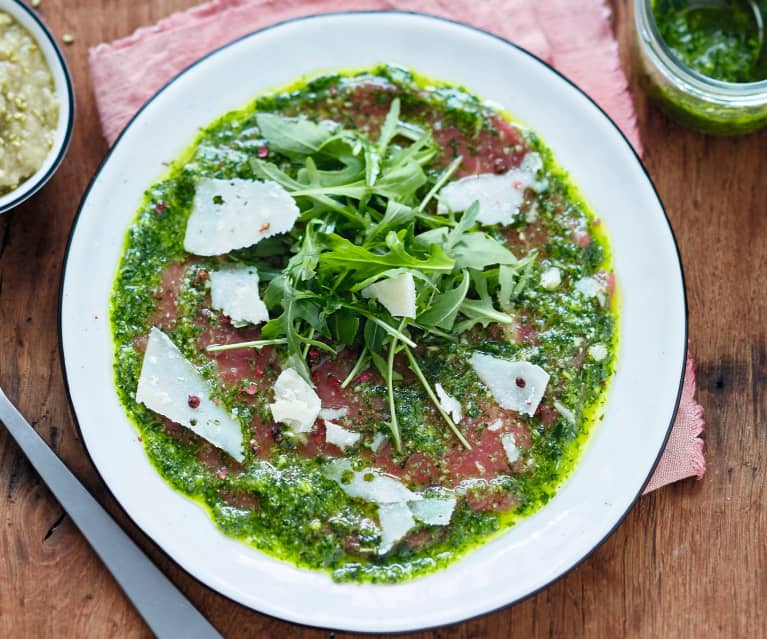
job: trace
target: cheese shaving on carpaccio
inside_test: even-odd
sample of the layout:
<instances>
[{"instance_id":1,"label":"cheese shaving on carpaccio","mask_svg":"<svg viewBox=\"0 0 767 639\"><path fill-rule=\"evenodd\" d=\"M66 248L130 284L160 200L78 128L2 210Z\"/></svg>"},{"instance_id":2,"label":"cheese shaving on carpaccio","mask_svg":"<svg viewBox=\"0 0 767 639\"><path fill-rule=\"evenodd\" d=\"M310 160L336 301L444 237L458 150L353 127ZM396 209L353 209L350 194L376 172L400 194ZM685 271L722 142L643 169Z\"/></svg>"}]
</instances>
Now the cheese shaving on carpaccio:
<instances>
[{"instance_id":1,"label":"cheese shaving on carpaccio","mask_svg":"<svg viewBox=\"0 0 767 639\"><path fill-rule=\"evenodd\" d=\"M463 409L461 403L456 399L445 391L441 383L435 383L435 390L441 406L446 413L450 414L454 422L458 423L463 419Z\"/></svg>"},{"instance_id":2,"label":"cheese shaving on carpaccio","mask_svg":"<svg viewBox=\"0 0 767 639\"><path fill-rule=\"evenodd\" d=\"M470 363L481 380L489 389L494 398L502 408L515 411L532 416L536 411L544 395L549 379L549 374L537 365L524 361L511 361L476 352L470 357Z\"/></svg>"},{"instance_id":3,"label":"cheese shaving on carpaccio","mask_svg":"<svg viewBox=\"0 0 767 639\"><path fill-rule=\"evenodd\" d=\"M324 419L326 430L326 442L334 445L343 450L355 445L359 442L361 436L360 433L354 432L344 428L339 425Z\"/></svg>"},{"instance_id":4,"label":"cheese shaving on carpaccio","mask_svg":"<svg viewBox=\"0 0 767 639\"><path fill-rule=\"evenodd\" d=\"M243 462L242 442L243 438L239 421L231 416L224 407L213 402L210 397L210 386L195 367L185 357L165 333L156 328L152 328L147 343L136 393L136 401L143 404L148 408L189 429L229 454L238 461Z\"/></svg>"},{"instance_id":5,"label":"cheese shaving on carpaccio","mask_svg":"<svg viewBox=\"0 0 767 639\"><path fill-rule=\"evenodd\" d=\"M606 282L594 276L579 279L575 284L575 289L582 295L587 298L596 298L601 305L604 306L607 300L607 287Z\"/></svg>"},{"instance_id":6,"label":"cheese shaving on carpaccio","mask_svg":"<svg viewBox=\"0 0 767 639\"><path fill-rule=\"evenodd\" d=\"M327 408L321 408L319 415L323 420L334 420L341 419L347 416L349 412L348 406L335 409Z\"/></svg>"},{"instance_id":7,"label":"cheese shaving on carpaccio","mask_svg":"<svg viewBox=\"0 0 767 639\"><path fill-rule=\"evenodd\" d=\"M312 387L292 368L284 368L280 374L274 386L274 393L275 401L269 405L274 420L285 424L295 434L305 433L311 431L321 409L321 401Z\"/></svg>"},{"instance_id":8,"label":"cheese shaving on carpaccio","mask_svg":"<svg viewBox=\"0 0 767 639\"><path fill-rule=\"evenodd\" d=\"M378 508L378 515L381 528L381 539L377 554L385 554L391 550L395 543L402 539L416 524L411 511L407 504L403 502L397 502L393 503L380 504Z\"/></svg>"},{"instance_id":9,"label":"cheese shaving on carpaccio","mask_svg":"<svg viewBox=\"0 0 767 639\"><path fill-rule=\"evenodd\" d=\"M555 267L551 267L544 271L541 276L541 285L547 290L555 290L561 285L561 273L559 268Z\"/></svg>"},{"instance_id":10,"label":"cheese shaving on carpaccio","mask_svg":"<svg viewBox=\"0 0 767 639\"><path fill-rule=\"evenodd\" d=\"M502 224L506 225L511 223L518 212L523 201L526 190L535 186L538 172L543 165L538 153L529 152L518 168L513 168L504 174L486 173L467 177L451 182L440 191L439 196L438 213L445 214L450 211L461 212L469 208L475 201L479 201L479 213L477 219L483 225Z\"/></svg>"},{"instance_id":11,"label":"cheese shaving on carpaccio","mask_svg":"<svg viewBox=\"0 0 767 639\"><path fill-rule=\"evenodd\" d=\"M224 255L232 250L251 246L266 238L288 231L293 228L300 212L292 196L281 186L275 182L234 179L226 180L203 178L197 183L191 215L188 219L184 241L184 249L193 254L204 256Z\"/></svg>"},{"instance_id":12,"label":"cheese shaving on carpaccio","mask_svg":"<svg viewBox=\"0 0 767 639\"><path fill-rule=\"evenodd\" d=\"M520 458L520 451L516 444L516 439L514 433L503 433L500 437L501 442L508 460L511 465Z\"/></svg>"},{"instance_id":13,"label":"cheese shaving on carpaccio","mask_svg":"<svg viewBox=\"0 0 767 639\"><path fill-rule=\"evenodd\" d=\"M408 503L410 509L416 519L421 522L427 525L440 526L444 526L449 524L457 502L455 497L451 496L449 497L425 497L421 500Z\"/></svg>"},{"instance_id":14,"label":"cheese shaving on carpaccio","mask_svg":"<svg viewBox=\"0 0 767 639\"><path fill-rule=\"evenodd\" d=\"M378 511L382 534L382 539L378 550L378 554L385 554L415 526L415 519L426 525L444 526L449 524L457 502L454 496L426 496L410 491L400 480L381 473L379 469L371 468L355 471L347 459L332 460L325 467L325 475L336 482L348 496L380 505Z\"/></svg>"},{"instance_id":15,"label":"cheese shaving on carpaccio","mask_svg":"<svg viewBox=\"0 0 767 639\"><path fill-rule=\"evenodd\" d=\"M416 318L416 292L414 280L412 274L408 272L373 283L362 290L363 297L375 299L383 305L393 317Z\"/></svg>"},{"instance_id":16,"label":"cheese shaving on carpaccio","mask_svg":"<svg viewBox=\"0 0 767 639\"><path fill-rule=\"evenodd\" d=\"M211 291L212 308L223 311L234 323L242 323L259 324L269 320L268 310L259 295L259 279L257 270L253 267L243 267L235 268L209 272Z\"/></svg>"},{"instance_id":17,"label":"cheese shaving on carpaccio","mask_svg":"<svg viewBox=\"0 0 767 639\"><path fill-rule=\"evenodd\" d=\"M369 468L358 471L353 470L350 462L345 459L338 459L327 464L325 473L327 477L336 481L339 485L349 496L380 504L386 504L419 500L420 496L408 489L400 480L388 475L383 474L377 468Z\"/></svg>"}]
</instances>

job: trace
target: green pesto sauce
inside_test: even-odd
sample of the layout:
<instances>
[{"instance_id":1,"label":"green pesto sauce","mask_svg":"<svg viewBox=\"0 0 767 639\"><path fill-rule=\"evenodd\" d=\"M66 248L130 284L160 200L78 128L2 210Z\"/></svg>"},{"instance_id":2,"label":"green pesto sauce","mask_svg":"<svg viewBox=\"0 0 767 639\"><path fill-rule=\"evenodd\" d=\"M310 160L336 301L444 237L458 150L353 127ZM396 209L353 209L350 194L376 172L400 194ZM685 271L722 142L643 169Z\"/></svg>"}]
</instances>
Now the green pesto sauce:
<instances>
[{"instance_id":1,"label":"green pesto sauce","mask_svg":"<svg viewBox=\"0 0 767 639\"><path fill-rule=\"evenodd\" d=\"M688 0L656 0L653 4L653 12L658 29L666 44L680 61L698 73L717 80L736 83L755 82L767 78L767 58L763 53L763 32L756 14L761 10L754 2L747 0L726 0L710 3Z\"/></svg>"},{"instance_id":2,"label":"green pesto sauce","mask_svg":"<svg viewBox=\"0 0 767 639\"><path fill-rule=\"evenodd\" d=\"M489 481L499 492L513 497L514 505L508 512L475 511L461 498L448 527L431 527L436 541L423 549L400 544L383 557L369 551L378 541L374 506L349 497L321 472L323 459L308 459L298 454L294 441L287 437L274 446L267 460L248 449L243 467L223 474L200 460L214 456L227 469L229 457L195 436L173 437L156 415L134 400L142 358L134 342L147 334L157 305L160 276L168 264L194 262L186 271L178 299L179 320L167 334L212 383L224 405L238 413L245 435L253 417L269 418L270 393L264 393L253 406L243 403L240 392L222 387L215 365L195 345L201 327L192 320L209 294L194 278L197 267L214 268L223 258L190 257L181 246L199 176L254 179L248 160L265 144L254 121L256 110L330 118L348 127L351 105L343 101L345 90L362 79L394 85L403 105L403 120L418 123L418 112L440 113L445 126L454 126L468 137L493 127L488 119L495 113L464 89L435 82L399 68L383 67L370 71L320 76L256 98L250 105L214 121L147 191L126 237L124 253L114 284L111 319L115 348L115 384L122 401L135 424L152 463L171 486L203 505L222 531L269 554L303 567L328 571L335 581L399 582L445 566L546 504L573 468L593 426L600 418L608 383L614 370L617 339L616 300L606 306L576 293L574 283L612 265L606 236L578 191L538 136L520 125L526 143L542 156L541 189L535 197L536 224L546 231L545 259L536 259L526 276L529 280L512 302L541 336L537 345L518 343L476 329L459 343L424 343L422 365L424 373L461 401L468 416L480 416L477 399L485 391L466 361L474 349L509 358L523 358L544 368L551 376L549 387L575 415L574 424L560 414L548 428L535 417L519 417L530 429L533 447L525 453L529 471L504 473ZM429 415L434 412L418 386L397 387L396 399L404 448L439 459L450 443L450 434ZM263 281L270 277L263 265L274 245L266 241L225 258L258 264ZM610 355L598 362L586 353L582 366L572 366L572 358L589 344L606 344ZM563 285L553 292L540 286L541 273L554 265L561 270ZM572 238L574 226L588 231L593 239L585 249ZM514 221L514 232L524 233L531 225L529 211ZM382 424L360 424L365 439L386 430ZM359 383L359 391L384 396L386 390L371 383ZM265 377L274 380L279 370L266 370ZM353 539L358 552L349 552L348 540ZM362 466L353 448L348 456Z\"/></svg>"}]
</instances>

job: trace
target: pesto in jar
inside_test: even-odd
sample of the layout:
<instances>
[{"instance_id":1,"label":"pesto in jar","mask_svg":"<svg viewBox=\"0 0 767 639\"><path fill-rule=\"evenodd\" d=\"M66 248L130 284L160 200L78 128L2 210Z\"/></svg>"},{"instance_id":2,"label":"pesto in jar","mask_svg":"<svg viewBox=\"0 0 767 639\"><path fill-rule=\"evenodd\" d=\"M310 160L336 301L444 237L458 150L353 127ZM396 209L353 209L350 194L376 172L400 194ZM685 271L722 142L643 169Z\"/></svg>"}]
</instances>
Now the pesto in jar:
<instances>
[{"instance_id":1,"label":"pesto in jar","mask_svg":"<svg viewBox=\"0 0 767 639\"><path fill-rule=\"evenodd\" d=\"M672 53L683 63L693 70L712 79L735 83L756 82L767 78L767 58L764 54L764 30L760 5L754 0L654 0L653 5L653 15L661 36Z\"/></svg>"}]
</instances>

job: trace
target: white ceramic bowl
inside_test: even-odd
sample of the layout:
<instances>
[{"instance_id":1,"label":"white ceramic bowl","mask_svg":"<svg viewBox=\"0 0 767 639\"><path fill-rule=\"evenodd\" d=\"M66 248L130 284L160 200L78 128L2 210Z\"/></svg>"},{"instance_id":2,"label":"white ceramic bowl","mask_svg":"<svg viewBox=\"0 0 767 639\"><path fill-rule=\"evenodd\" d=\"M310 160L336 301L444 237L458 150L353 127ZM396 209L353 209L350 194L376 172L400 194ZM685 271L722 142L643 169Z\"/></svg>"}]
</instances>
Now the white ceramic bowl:
<instances>
[{"instance_id":1,"label":"white ceramic bowl","mask_svg":"<svg viewBox=\"0 0 767 639\"><path fill-rule=\"evenodd\" d=\"M681 265L668 220L642 164L616 126L589 98L537 58L486 32L441 19L409 13L377 12L324 15L289 21L252 34L216 52L184 72L161 91L134 118L95 177L84 199L71 238L62 290L61 341L69 393L87 449L108 487L133 520L189 573L226 596L262 612L296 622L329 628L375 632L414 630L458 621L507 605L541 589L585 558L617 527L643 489L666 442L679 397L686 352L686 303ZM230 110L248 103L256 93L306 74L341 67L371 65L383 62L402 64L434 77L462 84L527 122L545 138L607 227L614 249L614 264L621 292L620 353L603 420L596 428L575 471L552 501L532 516L441 572L397 586L334 584L326 574L293 567L221 534L198 505L170 489L150 465L113 388L113 347L108 318L108 301L125 234L145 189L190 142L199 128Z\"/></svg>"},{"instance_id":2,"label":"white ceramic bowl","mask_svg":"<svg viewBox=\"0 0 767 639\"><path fill-rule=\"evenodd\" d=\"M0 196L0 214L10 210L22 203L42 188L54 173L63 159L70 141L74 118L74 96L71 78L62 53L55 39L38 15L19 0L0 0L0 10L8 13L31 34L38 44L46 60L52 75L59 104L59 116L52 146L44 162L36 172L11 191Z\"/></svg>"}]
</instances>

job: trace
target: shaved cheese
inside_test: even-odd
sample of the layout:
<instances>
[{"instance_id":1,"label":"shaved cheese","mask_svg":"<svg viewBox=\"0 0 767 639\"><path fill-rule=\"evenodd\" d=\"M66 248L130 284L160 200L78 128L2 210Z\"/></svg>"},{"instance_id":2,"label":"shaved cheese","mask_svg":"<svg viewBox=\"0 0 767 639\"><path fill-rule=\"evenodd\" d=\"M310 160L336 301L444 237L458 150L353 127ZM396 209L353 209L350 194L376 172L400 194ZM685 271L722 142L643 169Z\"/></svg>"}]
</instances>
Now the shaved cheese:
<instances>
[{"instance_id":1,"label":"shaved cheese","mask_svg":"<svg viewBox=\"0 0 767 639\"><path fill-rule=\"evenodd\" d=\"M542 166L542 160L536 152L528 152L521 165L502 175L487 173L466 177L450 183L441 190L438 196L438 205L437 212L441 214L464 211L478 200L480 208L477 219L481 224L490 225L499 223L506 225L511 223L524 199L524 194L527 189L535 186L538 172Z\"/></svg>"},{"instance_id":2,"label":"shaved cheese","mask_svg":"<svg viewBox=\"0 0 767 639\"><path fill-rule=\"evenodd\" d=\"M375 453L379 453L378 452L383 444L388 438L387 436L380 432L378 432L374 437L370 445L371 450Z\"/></svg>"},{"instance_id":3,"label":"shaved cheese","mask_svg":"<svg viewBox=\"0 0 767 639\"><path fill-rule=\"evenodd\" d=\"M381 528L381 539L378 550L378 554L385 554L416 525L410 509L405 502L379 504L378 511L379 521Z\"/></svg>"},{"instance_id":4,"label":"shaved cheese","mask_svg":"<svg viewBox=\"0 0 767 639\"><path fill-rule=\"evenodd\" d=\"M337 459L326 464L323 471L326 477L336 482L347 495L377 504L381 531L381 540L378 550L379 554L384 554L411 529L415 526L415 518L426 525L445 525L449 523L456 505L456 499L452 496L433 496L425 497L408 489L398 478L383 474L379 469L371 468L355 471L348 459Z\"/></svg>"},{"instance_id":5,"label":"shaved cheese","mask_svg":"<svg viewBox=\"0 0 767 639\"><path fill-rule=\"evenodd\" d=\"M608 354L608 350L605 344L601 343L597 343L592 345L588 348L588 352L591 357L598 362L602 361L606 358Z\"/></svg>"},{"instance_id":6,"label":"shaved cheese","mask_svg":"<svg viewBox=\"0 0 767 639\"><path fill-rule=\"evenodd\" d=\"M560 402L557 400L552 403L556 409L566 420L572 424L575 424L575 417L574 413Z\"/></svg>"},{"instance_id":7,"label":"shaved cheese","mask_svg":"<svg viewBox=\"0 0 767 639\"><path fill-rule=\"evenodd\" d=\"M346 429L330 421L325 420L326 432L326 442L336 446L342 450L354 445L359 441L361 434Z\"/></svg>"},{"instance_id":8,"label":"shaved cheese","mask_svg":"<svg viewBox=\"0 0 767 639\"><path fill-rule=\"evenodd\" d=\"M543 396L550 377L543 369L536 365L525 361L510 361L475 352L470 359L470 363L481 380L488 388L499 405L508 410L512 410L532 416L537 409Z\"/></svg>"},{"instance_id":9,"label":"shaved cheese","mask_svg":"<svg viewBox=\"0 0 767 639\"><path fill-rule=\"evenodd\" d=\"M284 368L280 374L274 386L275 402L269 405L274 420L285 424L295 433L304 433L310 431L321 409L321 403L320 399L310 385L292 368Z\"/></svg>"},{"instance_id":10,"label":"shaved cheese","mask_svg":"<svg viewBox=\"0 0 767 639\"><path fill-rule=\"evenodd\" d=\"M411 273L407 272L394 277L385 279L365 287L362 291L363 297L376 299L387 309L393 317L416 318L416 292L414 280Z\"/></svg>"},{"instance_id":11,"label":"shaved cheese","mask_svg":"<svg viewBox=\"0 0 767 639\"><path fill-rule=\"evenodd\" d=\"M456 505L456 497L427 497L421 500L409 503L410 510L416 519L421 522L428 525L438 525L443 526L449 524Z\"/></svg>"},{"instance_id":12,"label":"shaved cheese","mask_svg":"<svg viewBox=\"0 0 767 639\"><path fill-rule=\"evenodd\" d=\"M326 476L336 482L347 495L380 504L388 504L413 501L421 499L419 495L411 491L398 479L381 473L378 469L370 468L359 471L352 470L351 461L344 459L334 460L326 465L325 470Z\"/></svg>"},{"instance_id":13,"label":"shaved cheese","mask_svg":"<svg viewBox=\"0 0 767 639\"><path fill-rule=\"evenodd\" d=\"M516 445L515 437L513 433L505 433L500 436L500 440L510 464L512 464L520 458L520 452Z\"/></svg>"},{"instance_id":14,"label":"shaved cheese","mask_svg":"<svg viewBox=\"0 0 767 639\"><path fill-rule=\"evenodd\" d=\"M606 283L603 281L595 277L585 277L575 282L575 290L586 298L596 298L600 305L604 306L607 300L607 296Z\"/></svg>"},{"instance_id":15,"label":"shaved cheese","mask_svg":"<svg viewBox=\"0 0 767 639\"><path fill-rule=\"evenodd\" d=\"M239 421L231 416L223 407L215 404L210 398L210 387L199 372L183 355L167 335L153 326L148 340L136 391L136 401L143 404L148 408L191 430L217 447L225 451L238 461L243 462L242 445L243 437Z\"/></svg>"},{"instance_id":16,"label":"shaved cheese","mask_svg":"<svg viewBox=\"0 0 767 639\"><path fill-rule=\"evenodd\" d=\"M187 223L183 249L191 253L208 256L225 254L234 249L251 246L268 237L289 231L295 223L299 215L299 210L291 195L280 185L272 181L265 182L239 179L226 180L203 178L197 183L191 214Z\"/></svg>"},{"instance_id":17,"label":"shaved cheese","mask_svg":"<svg viewBox=\"0 0 767 639\"><path fill-rule=\"evenodd\" d=\"M324 408L320 410L319 416L324 420L333 420L343 418L348 415L348 408L346 407L336 409Z\"/></svg>"},{"instance_id":18,"label":"shaved cheese","mask_svg":"<svg viewBox=\"0 0 767 639\"><path fill-rule=\"evenodd\" d=\"M494 420L493 422L488 425L488 430L492 431L490 432L495 432L499 430L503 427L503 420L499 418L499 419Z\"/></svg>"},{"instance_id":19,"label":"shaved cheese","mask_svg":"<svg viewBox=\"0 0 767 639\"><path fill-rule=\"evenodd\" d=\"M461 421L463 415L462 412L462 406L460 402L446 392L440 383L435 383L435 390L439 400L440 405L444 411L450 414L454 422L457 423Z\"/></svg>"},{"instance_id":20,"label":"shaved cheese","mask_svg":"<svg viewBox=\"0 0 767 639\"><path fill-rule=\"evenodd\" d=\"M551 267L541 274L541 283L542 287L548 290L555 290L561 285L561 274L559 268L555 267Z\"/></svg>"},{"instance_id":21,"label":"shaved cheese","mask_svg":"<svg viewBox=\"0 0 767 639\"><path fill-rule=\"evenodd\" d=\"M254 267L240 267L232 269L209 272L211 288L212 307L222 311L231 319L234 324L241 323L258 324L269 320L268 310L259 296L259 279L257 271Z\"/></svg>"}]
</instances>

